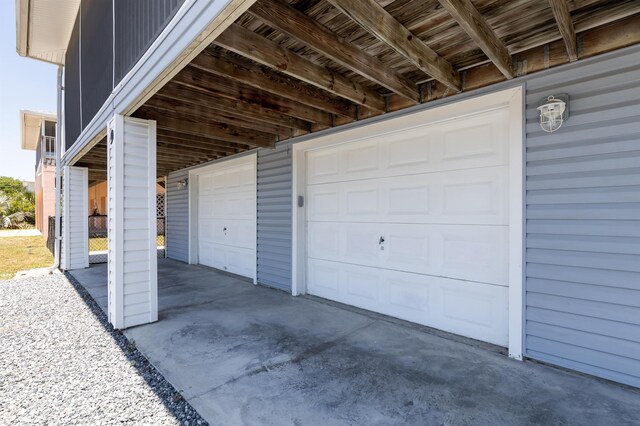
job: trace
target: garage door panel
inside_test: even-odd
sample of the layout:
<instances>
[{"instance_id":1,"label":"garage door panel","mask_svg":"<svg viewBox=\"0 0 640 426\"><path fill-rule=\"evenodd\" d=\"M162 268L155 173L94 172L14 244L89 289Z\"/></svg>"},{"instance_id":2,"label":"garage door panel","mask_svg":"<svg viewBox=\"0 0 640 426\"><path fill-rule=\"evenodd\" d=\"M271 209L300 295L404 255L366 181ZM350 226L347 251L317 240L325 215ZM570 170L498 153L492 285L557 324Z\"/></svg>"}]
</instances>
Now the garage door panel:
<instances>
[{"instance_id":1,"label":"garage door panel","mask_svg":"<svg viewBox=\"0 0 640 426\"><path fill-rule=\"evenodd\" d=\"M361 222L466 224L508 225L508 199L506 190L508 186L508 166L493 167L416 175L309 185L307 191L309 221L338 221Z\"/></svg>"},{"instance_id":2,"label":"garage door panel","mask_svg":"<svg viewBox=\"0 0 640 426\"><path fill-rule=\"evenodd\" d=\"M473 338L479 339L503 346L507 346L507 304L508 292L505 287L474 283L445 278L385 270L378 270L357 265L338 265L334 262L310 259L308 263L308 290L312 294L361 308L366 309Z\"/></svg>"},{"instance_id":3,"label":"garage door panel","mask_svg":"<svg viewBox=\"0 0 640 426\"><path fill-rule=\"evenodd\" d=\"M239 247L250 248L253 246L255 238L253 226L253 222L248 220L213 219L207 222L211 223L211 230L210 234L204 233L203 236L213 243Z\"/></svg>"},{"instance_id":4,"label":"garage door panel","mask_svg":"<svg viewBox=\"0 0 640 426\"><path fill-rule=\"evenodd\" d=\"M494 163L503 165L508 163L508 129L504 124L509 118L507 109L486 112L475 116L442 124L439 128L443 135L441 146L443 150L442 162L455 165L462 168L473 167Z\"/></svg>"},{"instance_id":5,"label":"garage door panel","mask_svg":"<svg viewBox=\"0 0 640 426\"><path fill-rule=\"evenodd\" d=\"M508 113L506 107L453 119L418 126L306 152L307 290L311 294L501 345L507 346L508 318L509 226L509 180Z\"/></svg>"},{"instance_id":6,"label":"garage door panel","mask_svg":"<svg viewBox=\"0 0 640 426\"><path fill-rule=\"evenodd\" d=\"M243 163L220 163L220 170L213 170L205 174L200 174L198 180L198 233L199 263L249 277L255 276L256 220L256 176L255 167L251 159L243 159Z\"/></svg>"},{"instance_id":7,"label":"garage door panel","mask_svg":"<svg viewBox=\"0 0 640 426\"><path fill-rule=\"evenodd\" d=\"M435 123L376 136L338 146L307 152L308 166L307 183L312 185L316 184L402 175L450 171L470 168L499 166L508 164L508 129L504 124L508 117L507 109L498 109L467 117L463 120L452 120L447 122Z\"/></svg>"},{"instance_id":8,"label":"garage door panel","mask_svg":"<svg viewBox=\"0 0 640 426\"><path fill-rule=\"evenodd\" d=\"M255 205L255 195L254 191L245 191L237 193L223 193L205 197L204 196L205 204L202 209L206 211L205 215L218 218L235 217L241 216L245 217L254 215Z\"/></svg>"},{"instance_id":9,"label":"garage door panel","mask_svg":"<svg viewBox=\"0 0 640 426\"><path fill-rule=\"evenodd\" d=\"M441 233L436 232L432 241L432 251L437 259L436 264L441 266L440 275L472 281L476 281L504 286L509 286L508 262L509 228L505 226L472 226L449 226L440 228Z\"/></svg>"},{"instance_id":10,"label":"garage door panel","mask_svg":"<svg viewBox=\"0 0 640 426\"><path fill-rule=\"evenodd\" d=\"M508 269L504 267L508 260L508 226L442 225L387 224L359 223L308 222L308 257L323 260L437 276L441 276L506 286L508 282ZM380 244L381 236L385 241Z\"/></svg>"},{"instance_id":11,"label":"garage door panel","mask_svg":"<svg viewBox=\"0 0 640 426\"><path fill-rule=\"evenodd\" d=\"M226 255L225 264L221 269L244 276L251 277L255 275L255 260L254 251L250 249L235 247L226 247L225 254Z\"/></svg>"}]
</instances>

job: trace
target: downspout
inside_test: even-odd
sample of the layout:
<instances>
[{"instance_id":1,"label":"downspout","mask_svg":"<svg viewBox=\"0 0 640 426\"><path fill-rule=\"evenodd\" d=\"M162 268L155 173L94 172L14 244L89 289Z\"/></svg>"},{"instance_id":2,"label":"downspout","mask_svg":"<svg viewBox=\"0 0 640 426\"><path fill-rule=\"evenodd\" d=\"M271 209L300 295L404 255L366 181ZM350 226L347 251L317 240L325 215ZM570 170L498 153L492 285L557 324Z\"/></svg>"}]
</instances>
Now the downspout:
<instances>
[{"instance_id":1,"label":"downspout","mask_svg":"<svg viewBox=\"0 0 640 426\"><path fill-rule=\"evenodd\" d=\"M56 133L55 162L56 162L55 177L55 225L54 256L54 268L59 268L60 264L61 248L61 164L62 132L62 98L63 82L62 84L63 69L63 65L58 65L57 76L57 88Z\"/></svg>"}]
</instances>

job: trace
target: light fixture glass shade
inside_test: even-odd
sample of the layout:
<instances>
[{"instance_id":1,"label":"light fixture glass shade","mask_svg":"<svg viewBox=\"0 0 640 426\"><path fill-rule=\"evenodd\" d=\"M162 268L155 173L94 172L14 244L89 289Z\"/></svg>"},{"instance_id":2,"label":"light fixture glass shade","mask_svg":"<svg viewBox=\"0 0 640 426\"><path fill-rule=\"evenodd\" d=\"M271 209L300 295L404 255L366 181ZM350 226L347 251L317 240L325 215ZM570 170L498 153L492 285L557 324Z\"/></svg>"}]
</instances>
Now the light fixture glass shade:
<instances>
[{"instance_id":1,"label":"light fixture glass shade","mask_svg":"<svg viewBox=\"0 0 640 426\"><path fill-rule=\"evenodd\" d=\"M559 129L563 123L563 118L566 106L565 102L552 96L549 96L546 102L541 105L537 108L540 114L540 124L542 129L546 132L553 132Z\"/></svg>"},{"instance_id":2,"label":"light fixture glass shade","mask_svg":"<svg viewBox=\"0 0 640 426\"><path fill-rule=\"evenodd\" d=\"M187 187L188 185L188 179L184 178L186 179L181 180L176 183L176 187L179 189L183 189Z\"/></svg>"}]
</instances>

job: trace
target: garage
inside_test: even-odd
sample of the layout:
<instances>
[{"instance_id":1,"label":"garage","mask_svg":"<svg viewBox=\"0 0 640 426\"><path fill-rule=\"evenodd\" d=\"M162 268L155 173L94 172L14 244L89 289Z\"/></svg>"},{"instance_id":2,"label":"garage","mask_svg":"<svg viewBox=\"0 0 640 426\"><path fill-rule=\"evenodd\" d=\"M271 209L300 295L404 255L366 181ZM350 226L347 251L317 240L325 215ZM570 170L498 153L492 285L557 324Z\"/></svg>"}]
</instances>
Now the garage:
<instances>
[{"instance_id":1,"label":"garage","mask_svg":"<svg viewBox=\"0 0 640 426\"><path fill-rule=\"evenodd\" d=\"M255 280L256 272L256 155L250 155L241 158L225 161L191 171L189 181L198 183L190 190L197 202L193 209L195 222L192 232L193 246L197 251L197 263L246 277Z\"/></svg>"},{"instance_id":2,"label":"garage","mask_svg":"<svg viewBox=\"0 0 640 426\"><path fill-rule=\"evenodd\" d=\"M510 281L521 268L512 253L521 253L519 244L509 249L521 227L522 180L521 139L510 120L513 109L490 96L442 108L448 111L447 118L439 119L443 111L426 111L310 143L301 150L298 188L304 192L305 207L301 217L305 252L302 266L306 293L499 345L509 346ZM521 287L521 277L515 285Z\"/></svg>"}]
</instances>

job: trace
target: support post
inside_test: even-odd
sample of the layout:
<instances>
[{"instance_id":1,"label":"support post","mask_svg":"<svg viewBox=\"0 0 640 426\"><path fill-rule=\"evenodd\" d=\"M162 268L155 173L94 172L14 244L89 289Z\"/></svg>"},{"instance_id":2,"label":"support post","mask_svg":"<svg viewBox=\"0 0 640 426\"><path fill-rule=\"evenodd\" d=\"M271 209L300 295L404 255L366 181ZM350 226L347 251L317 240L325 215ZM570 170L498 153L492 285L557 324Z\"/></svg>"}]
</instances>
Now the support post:
<instances>
[{"instance_id":1,"label":"support post","mask_svg":"<svg viewBox=\"0 0 640 426\"><path fill-rule=\"evenodd\" d=\"M110 322L117 330L157 321L158 316L157 305L156 188L156 121L136 119L116 114L108 125L107 137L108 205L108 316Z\"/></svg>"},{"instance_id":2,"label":"support post","mask_svg":"<svg viewBox=\"0 0 640 426\"><path fill-rule=\"evenodd\" d=\"M63 185L63 228L61 258L61 270L71 270L89 267L88 226L88 214L87 210L88 200L88 169L81 167L65 166L63 172L64 176Z\"/></svg>"}]
</instances>

